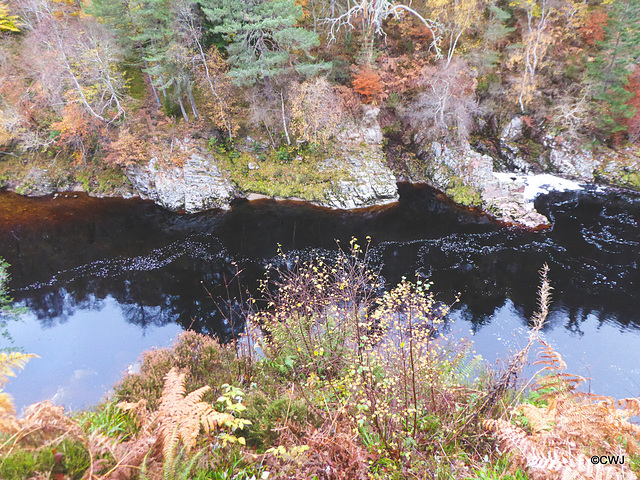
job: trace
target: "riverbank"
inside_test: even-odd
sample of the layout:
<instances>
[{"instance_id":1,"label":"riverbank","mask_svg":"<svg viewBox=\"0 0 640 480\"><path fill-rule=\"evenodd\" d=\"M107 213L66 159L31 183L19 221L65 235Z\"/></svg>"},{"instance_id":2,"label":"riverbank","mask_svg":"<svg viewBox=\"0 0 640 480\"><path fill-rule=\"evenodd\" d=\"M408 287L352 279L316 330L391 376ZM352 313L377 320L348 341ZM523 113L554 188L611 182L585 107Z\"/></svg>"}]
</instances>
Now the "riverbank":
<instances>
[{"instance_id":1,"label":"riverbank","mask_svg":"<svg viewBox=\"0 0 640 480\"><path fill-rule=\"evenodd\" d=\"M247 478L356 478L555 479L563 475L585 478L635 478L640 468L634 447L639 435L627 419L640 411L638 399L616 400L573 392L582 379L565 373L562 357L538 336L548 313L549 287L544 273L539 294L541 309L534 317L528 343L504 362L504 368L490 371L469 342L451 341L441 328L445 310L434 302L428 284L403 282L377 299L366 294L380 281L360 260L363 251L354 243L350 252L328 263L322 256L281 272L283 285L278 291L263 290L263 298L272 308L251 313L246 336L223 347L209 337L186 331L172 348L151 350L143 355L139 371L129 373L115 387L114 398L93 410L69 416L48 402L33 405L19 421L5 412L3 419L4 440L0 452L0 475L7 480L58 473L74 478L108 479ZM519 389L522 368L536 349L545 375L535 378L530 391ZM589 456L627 456L625 465L592 465ZM3 368L19 366L20 357L0 357Z\"/></svg>"},{"instance_id":2,"label":"riverbank","mask_svg":"<svg viewBox=\"0 0 640 480\"><path fill-rule=\"evenodd\" d=\"M270 198L299 200L334 209L355 209L389 204L398 200L397 180L426 184L440 190L457 204L484 212L501 224L536 230L548 228L551 222L534 208L536 194L551 191L575 190L582 185L598 183L635 190L639 189L640 154L638 148L629 147L616 151L604 148L589 150L575 146L560 145L550 139L538 152L539 157L517 156L523 147L516 142L523 139L510 131L494 142L502 146L502 150L491 155L481 153L467 144L457 145L434 142L418 147L414 145L392 145L384 138L377 120L377 109L368 109L359 127L354 126L332 147L313 148L309 145L272 150L249 138L233 146L214 143L207 147L202 141L186 138L174 141L175 152L167 158L152 158L148 161L121 167L106 164L100 160L79 165L64 156L49 158L34 154L25 159L9 158L0 163L0 186L27 196L39 196L68 191L83 191L93 196L139 197L149 199L172 211L193 213L215 208L227 209L238 199ZM507 163L504 159L505 151L515 152ZM417 147L419 161L412 156Z\"/></svg>"}]
</instances>

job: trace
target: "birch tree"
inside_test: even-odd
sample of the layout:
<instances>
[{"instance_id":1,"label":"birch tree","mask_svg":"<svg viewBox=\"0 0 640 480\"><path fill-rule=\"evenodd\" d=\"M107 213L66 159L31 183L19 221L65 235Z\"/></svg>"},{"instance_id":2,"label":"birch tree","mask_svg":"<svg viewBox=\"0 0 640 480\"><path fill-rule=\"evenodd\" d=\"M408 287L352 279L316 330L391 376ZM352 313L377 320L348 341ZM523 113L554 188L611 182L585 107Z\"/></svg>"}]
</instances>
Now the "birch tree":
<instances>
[{"instance_id":1,"label":"birch tree","mask_svg":"<svg viewBox=\"0 0 640 480\"><path fill-rule=\"evenodd\" d=\"M32 70L30 74L36 76L44 84L57 84L56 88L65 92L64 101L78 103L94 118L104 123L111 123L125 114L122 104L124 81L116 66L121 59L117 45L112 35L98 24L93 18L79 15L77 11L46 0L25 2L25 11L32 13L23 19L27 32L24 42L31 50L33 57L31 61Z\"/></svg>"},{"instance_id":2,"label":"birch tree","mask_svg":"<svg viewBox=\"0 0 640 480\"><path fill-rule=\"evenodd\" d=\"M483 11L480 7L478 0L428 0L427 5L431 8L434 19L437 23L437 27L446 41L447 48L446 59L446 66L450 64L456 49L463 34L471 28L473 24L479 21Z\"/></svg>"},{"instance_id":3,"label":"birch tree","mask_svg":"<svg viewBox=\"0 0 640 480\"><path fill-rule=\"evenodd\" d=\"M428 139L462 140L467 138L472 127L474 115L479 109L475 94L477 83L466 63L460 59L456 59L448 64L444 59L439 66L427 66L423 68L420 84L426 87L411 106L411 110L405 115L414 129L424 132Z\"/></svg>"},{"instance_id":4,"label":"birch tree","mask_svg":"<svg viewBox=\"0 0 640 480\"><path fill-rule=\"evenodd\" d=\"M522 112L524 113L526 104L530 101L536 89L537 74L549 46L554 39L550 32L550 25L553 15L558 12L554 5L554 0L517 0L513 3L518 6L524 11L525 17L522 34L524 49L521 58L517 57L511 59L512 64L519 60L522 64L522 73L518 83L518 103Z\"/></svg>"}]
</instances>

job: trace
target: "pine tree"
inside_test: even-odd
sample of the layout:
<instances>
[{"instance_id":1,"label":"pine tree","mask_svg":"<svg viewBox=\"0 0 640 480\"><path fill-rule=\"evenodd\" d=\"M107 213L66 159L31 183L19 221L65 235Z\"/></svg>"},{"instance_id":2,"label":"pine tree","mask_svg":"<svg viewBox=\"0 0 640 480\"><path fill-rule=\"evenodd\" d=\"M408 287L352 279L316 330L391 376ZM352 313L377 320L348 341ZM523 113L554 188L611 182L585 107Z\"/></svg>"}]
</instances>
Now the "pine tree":
<instances>
[{"instance_id":1,"label":"pine tree","mask_svg":"<svg viewBox=\"0 0 640 480\"><path fill-rule=\"evenodd\" d=\"M261 81L273 79L284 73L295 71L304 76L310 76L330 66L325 63L312 63L305 60L313 60L308 51L319 44L318 34L295 25L302 16L302 8L292 0L255 0L251 1L233 0L206 0L201 3L202 9L208 20L213 24L212 33L222 34L228 44L226 48L231 69L229 75L237 86L249 86ZM300 53L297 57L293 53Z\"/></svg>"},{"instance_id":2,"label":"pine tree","mask_svg":"<svg viewBox=\"0 0 640 480\"><path fill-rule=\"evenodd\" d=\"M496 0L492 0L487 7L489 17L485 31L483 35L484 39L484 49L481 57L482 65L485 69L490 70L494 69L497 65L500 55L496 48L497 44L505 39L509 34L515 30L515 27L508 27L507 23L511 18L511 13L504 9L498 7Z\"/></svg>"}]
</instances>

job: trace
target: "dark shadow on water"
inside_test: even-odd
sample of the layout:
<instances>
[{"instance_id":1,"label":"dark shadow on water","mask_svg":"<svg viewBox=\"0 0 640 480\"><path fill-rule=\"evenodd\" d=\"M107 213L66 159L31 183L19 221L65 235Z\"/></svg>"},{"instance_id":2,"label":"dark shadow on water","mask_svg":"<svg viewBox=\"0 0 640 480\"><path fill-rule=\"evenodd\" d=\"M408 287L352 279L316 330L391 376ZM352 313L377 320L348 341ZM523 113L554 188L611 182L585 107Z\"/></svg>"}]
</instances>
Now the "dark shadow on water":
<instances>
[{"instance_id":1,"label":"dark shadow on water","mask_svg":"<svg viewBox=\"0 0 640 480\"><path fill-rule=\"evenodd\" d=\"M239 290L254 293L267 265L275 259L278 247L301 256L316 248L330 255L337 250L336 239L346 246L353 235L365 244L367 235L372 238L370 257L388 284L395 284L403 277L428 276L441 300L450 304L458 292L474 329L480 329L508 299L526 322L536 308L537 272L543 263L550 263L555 301L561 303L571 321L568 327L577 329L588 311L604 321L615 321L622 329L639 327L640 298L638 294L640 249L640 201L637 196L618 192L555 193L538 199L537 208L553 220L553 229L536 234L497 226L485 217L441 201L433 189L400 185L401 198L397 204L354 212L333 211L296 202L240 202L229 212L212 211L194 215L175 214L142 200L92 199L80 193L31 200L8 193L0 193L0 253L11 265L13 297L35 313L43 325L55 326L77 310L88 310L108 296L118 301L128 321L141 327L177 322L186 327L228 338L232 330L223 309L219 312L206 290L216 299L224 299L231 278L240 282L229 286L233 296Z\"/></svg>"}]
</instances>

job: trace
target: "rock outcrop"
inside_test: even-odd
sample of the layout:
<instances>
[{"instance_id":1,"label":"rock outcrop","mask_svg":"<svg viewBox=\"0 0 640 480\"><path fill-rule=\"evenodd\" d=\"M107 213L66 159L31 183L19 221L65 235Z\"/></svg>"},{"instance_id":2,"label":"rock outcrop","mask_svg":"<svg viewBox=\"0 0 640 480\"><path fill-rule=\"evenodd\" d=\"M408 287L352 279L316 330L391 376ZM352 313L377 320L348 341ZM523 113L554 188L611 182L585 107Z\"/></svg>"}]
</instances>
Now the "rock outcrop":
<instances>
[{"instance_id":1,"label":"rock outcrop","mask_svg":"<svg viewBox=\"0 0 640 480\"><path fill-rule=\"evenodd\" d=\"M381 205L397 201L398 197L396 178L386 166L384 162L384 156L381 151L375 149L349 153L341 159L329 159L324 162L323 168L341 170L345 171L345 178L334 183L331 190L326 194L325 199L320 205L340 209L349 209Z\"/></svg>"},{"instance_id":2,"label":"rock outcrop","mask_svg":"<svg viewBox=\"0 0 640 480\"><path fill-rule=\"evenodd\" d=\"M384 153L382 149L383 134L377 119L379 109L371 107L365 110L362 122L358 125L352 125L346 126L343 133L338 140L341 148L335 158L326 159L320 168L343 172L342 179L334 182L330 191L326 193L324 202L316 202L322 206L341 209L349 209L388 204L398 200L397 181L395 176L386 164Z\"/></svg>"},{"instance_id":3,"label":"rock outcrop","mask_svg":"<svg viewBox=\"0 0 640 480\"><path fill-rule=\"evenodd\" d=\"M564 177L589 182L594 181L594 174L598 168L600 163L594 155L592 151L578 145L566 141L561 137L555 137L548 134L543 140L543 146L549 150L549 167L551 171Z\"/></svg>"},{"instance_id":4,"label":"rock outcrop","mask_svg":"<svg viewBox=\"0 0 640 480\"><path fill-rule=\"evenodd\" d=\"M32 167L25 176L14 188L18 192L27 196L42 196L51 194L59 190L67 190L68 185L57 185L52 176L48 171L48 170L37 167Z\"/></svg>"},{"instance_id":5,"label":"rock outcrop","mask_svg":"<svg viewBox=\"0 0 640 480\"><path fill-rule=\"evenodd\" d=\"M152 158L146 165L136 165L129 167L126 171L126 175L141 197L150 199L170 210L192 213L214 208L228 209L231 201L235 196L235 190L231 182L225 178L212 157L198 153L190 153L182 166L172 166L162 165L157 158Z\"/></svg>"},{"instance_id":6,"label":"rock outcrop","mask_svg":"<svg viewBox=\"0 0 640 480\"><path fill-rule=\"evenodd\" d=\"M475 152L466 141L456 146L433 142L422 155L428 165L426 171L427 181L435 187L443 191L457 202L466 205L479 207L493 215L497 220L525 228L536 229L550 224L546 217L536 212L531 198L526 198L524 185L517 182L508 182L495 175L492 157Z\"/></svg>"}]
</instances>

